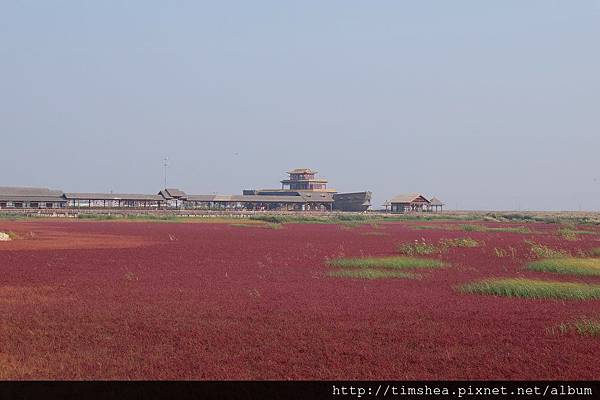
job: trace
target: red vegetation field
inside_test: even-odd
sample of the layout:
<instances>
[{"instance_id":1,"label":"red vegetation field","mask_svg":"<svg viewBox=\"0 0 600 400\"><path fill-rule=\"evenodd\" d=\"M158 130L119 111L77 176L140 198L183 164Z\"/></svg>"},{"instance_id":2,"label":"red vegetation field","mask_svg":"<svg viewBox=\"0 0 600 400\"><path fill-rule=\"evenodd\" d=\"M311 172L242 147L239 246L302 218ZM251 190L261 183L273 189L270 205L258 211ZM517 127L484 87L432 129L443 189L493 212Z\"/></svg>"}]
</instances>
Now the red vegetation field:
<instances>
[{"instance_id":1,"label":"red vegetation field","mask_svg":"<svg viewBox=\"0 0 600 400\"><path fill-rule=\"evenodd\" d=\"M536 233L481 232L441 229L416 230L413 223L384 223L377 227L363 226L289 224L277 229L223 224L57 221L0 222L0 231L17 233L18 240L0 243L0 379L486 379L600 379L600 338L547 332L549 327L583 317L600 318L600 300L577 301L536 300L463 294L453 290L458 284L489 277L522 277L600 283L600 277L575 277L524 270L525 263L533 257L525 238L559 249L588 251L600 246L599 235L586 234L571 242L557 235L557 225L527 224ZM484 247L453 248L439 255L450 267L425 272L422 280L394 279L371 280L328 277L326 259L336 257L397 255L398 244L423 238L435 244L439 239L469 237L485 242ZM506 249L508 256L498 257L494 248Z\"/></svg>"}]
</instances>

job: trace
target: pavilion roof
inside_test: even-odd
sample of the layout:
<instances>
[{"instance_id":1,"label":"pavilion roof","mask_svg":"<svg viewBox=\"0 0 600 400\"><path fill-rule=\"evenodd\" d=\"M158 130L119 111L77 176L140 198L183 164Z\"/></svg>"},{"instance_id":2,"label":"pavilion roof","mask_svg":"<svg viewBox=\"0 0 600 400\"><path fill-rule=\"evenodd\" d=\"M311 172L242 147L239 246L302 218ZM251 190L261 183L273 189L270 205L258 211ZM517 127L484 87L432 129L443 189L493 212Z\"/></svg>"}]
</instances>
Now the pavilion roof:
<instances>
[{"instance_id":1,"label":"pavilion roof","mask_svg":"<svg viewBox=\"0 0 600 400\"><path fill-rule=\"evenodd\" d=\"M390 203L411 203L419 199L421 199L428 203L429 203L429 201L426 197L419 193L409 193L407 194L401 194L394 197L390 200Z\"/></svg>"}]
</instances>

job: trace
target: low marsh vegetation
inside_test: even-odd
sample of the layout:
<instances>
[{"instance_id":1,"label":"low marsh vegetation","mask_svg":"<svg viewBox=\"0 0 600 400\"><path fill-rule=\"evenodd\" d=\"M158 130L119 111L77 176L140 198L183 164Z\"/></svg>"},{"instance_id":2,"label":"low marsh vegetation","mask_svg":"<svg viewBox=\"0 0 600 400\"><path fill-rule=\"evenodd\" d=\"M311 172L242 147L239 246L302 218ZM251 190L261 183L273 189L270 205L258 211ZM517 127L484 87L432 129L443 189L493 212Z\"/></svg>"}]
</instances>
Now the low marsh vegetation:
<instances>
[{"instance_id":1,"label":"low marsh vegetation","mask_svg":"<svg viewBox=\"0 0 600 400\"><path fill-rule=\"evenodd\" d=\"M577 232L567 227L563 227L558 230L559 235L564 239L570 241L574 241L578 240L578 237Z\"/></svg>"},{"instance_id":2,"label":"low marsh vegetation","mask_svg":"<svg viewBox=\"0 0 600 400\"><path fill-rule=\"evenodd\" d=\"M569 257L565 258L557 258L540 260L528 264L528 269L533 271L544 272L550 272L562 274L566 274L590 276L600 276L600 258L580 258Z\"/></svg>"},{"instance_id":3,"label":"low marsh vegetation","mask_svg":"<svg viewBox=\"0 0 600 400\"><path fill-rule=\"evenodd\" d=\"M529 245L532 253L538 258L561 258L568 257L569 253L564 250L559 250L551 248L545 245L540 244L533 241L525 241L525 243Z\"/></svg>"},{"instance_id":4,"label":"low marsh vegetation","mask_svg":"<svg viewBox=\"0 0 600 400\"><path fill-rule=\"evenodd\" d=\"M566 323L562 323L556 326L551 327L547 329L548 333L553 335L560 334L562 335L571 333L575 333L581 336L600 337L600 320L594 319L583 318L573 322Z\"/></svg>"},{"instance_id":5,"label":"low marsh vegetation","mask_svg":"<svg viewBox=\"0 0 600 400\"><path fill-rule=\"evenodd\" d=\"M77 217L84 220L95 220L99 221L110 220L121 220L144 221L176 221L181 220L184 218L174 215L145 215L141 214L139 215L129 214L125 215L113 214L79 214Z\"/></svg>"},{"instance_id":6,"label":"low marsh vegetation","mask_svg":"<svg viewBox=\"0 0 600 400\"><path fill-rule=\"evenodd\" d=\"M381 231L366 231L368 232L364 232L360 233L363 235L370 236L388 236L389 234L385 232Z\"/></svg>"},{"instance_id":7,"label":"low marsh vegetation","mask_svg":"<svg viewBox=\"0 0 600 400\"><path fill-rule=\"evenodd\" d=\"M495 247L494 248L494 255L499 258L510 257L515 259L517 255L517 251L514 247L510 246L506 249Z\"/></svg>"},{"instance_id":8,"label":"low marsh vegetation","mask_svg":"<svg viewBox=\"0 0 600 400\"><path fill-rule=\"evenodd\" d=\"M481 246L481 242L466 236L465 238L442 239L436 244L428 243L424 238L407 243L403 243L399 245L398 249L400 253L409 256L422 255L426 255L444 252L450 248L472 248Z\"/></svg>"},{"instance_id":9,"label":"low marsh vegetation","mask_svg":"<svg viewBox=\"0 0 600 400\"><path fill-rule=\"evenodd\" d=\"M508 278L506 279L490 279L469 283L458 288L458 290L464 293L477 294L484 294L497 296L516 297L535 299L552 299L577 300L600 299L600 285L595 285L580 283L547 281L517 278Z\"/></svg>"},{"instance_id":10,"label":"low marsh vegetation","mask_svg":"<svg viewBox=\"0 0 600 400\"><path fill-rule=\"evenodd\" d=\"M11 240L16 240L21 238L22 237L18 234L12 231L11 231L6 232L6 233L10 239Z\"/></svg>"},{"instance_id":11,"label":"low marsh vegetation","mask_svg":"<svg viewBox=\"0 0 600 400\"><path fill-rule=\"evenodd\" d=\"M512 221L535 222L540 222L549 224L584 225L600 225L600 220L597 216L587 215L580 216L567 213L552 215L542 215L515 213L497 213L493 212L484 215L499 221Z\"/></svg>"},{"instance_id":12,"label":"low marsh vegetation","mask_svg":"<svg viewBox=\"0 0 600 400\"><path fill-rule=\"evenodd\" d=\"M439 260L396 256L394 257L349 258L332 259L327 262L330 267L338 267L327 274L333 277L344 277L349 278L372 279L400 278L409 279L421 279L421 274L404 271L412 269L429 269L442 267L446 265Z\"/></svg>"},{"instance_id":13,"label":"low marsh vegetation","mask_svg":"<svg viewBox=\"0 0 600 400\"><path fill-rule=\"evenodd\" d=\"M280 229L282 228L282 224L274 223L262 223L264 222L256 223L257 222L250 223L247 222L243 223L233 223L229 225L233 227L252 228L263 228L276 229Z\"/></svg>"},{"instance_id":14,"label":"low marsh vegetation","mask_svg":"<svg viewBox=\"0 0 600 400\"><path fill-rule=\"evenodd\" d=\"M461 228L463 231L470 232L499 232L516 233L527 234L533 232L527 227L522 226L514 227L489 227L482 225L466 224L468 225L462 225Z\"/></svg>"},{"instance_id":15,"label":"low marsh vegetation","mask_svg":"<svg viewBox=\"0 0 600 400\"><path fill-rule=\"evenodd\" d=\"M305 223L312 224L316 223L325 224L344 224L348 225L359 224L375 224L383 222L420 221L465 221L478 220L480 217L476 215L437 215L431 214L409 215L389 215L349 214L332 214L330 215L254 215L249 219L278 223Z\"/></svg>"},{"instance_id":16,"label":"low marsh vegetation","mask_svg":"<svg viewBox=\"0 0 600 400\"><path fill-rule=\"evenodd\" d=\"M300 224L304 223L313 224L333 224L344 223L348 224L357 223L368 223L373 221L373 219L365 215L339 215L324 216L296 215L254 215L249 217L250 220L261 221L280 224L293 223Z\"/></svg>"},{"instance_id":17,"label":"low marsh vegetation","mask_svg":"<svg viewBox=\"0 0 600 400\"><path fill-rule=\"evenodd\" d=\"M420 279L421 275L413 273L407 272L388 270L364 269L342 269L340 270L331 271L327 274L332 277L340 277L349 278L368 279L370 280L377 279L400 278L405 279Z\"/></svg>"},{"instance_id":18,"label":"low marsh vegetation","mask_svg":"<svg viewBox=\"0 0 600 400\"><path fill-rule=\"evenodd\" d=\"M400 253L408 256L421 255L427 255L436 253L440 250L434 245L426 242L424 238L420 240L416 240L411 243L404 243L400 244L398 249Z\"/></svg>"},{"instance_id":19,"label":"low marsh vegetation","mask_svg":"<svg viewBox=\"0 0 600 400\"><path fill-rule=\"evenodd\" d=\"M351 268L375 268L398 269L426 269L439 268L446 265L441 261L436 259L431 259L397 256L392 257L383 257L361 258L340 258L327 261L329 265L334 267Z\"/></svg>"},{"instance_id":20,"label":"low marsh vegetation","mask_svg":"<svg viewBox=\"0 0 600 400\"><path fill-rule=\"evenodd\" d=\"M441 247L445 249L453 247L464 248L469 248L478 247L482 244L480 242L471 238L467 237L465 238L443 239L440 242Z\"/></svg>"}]
</instances>

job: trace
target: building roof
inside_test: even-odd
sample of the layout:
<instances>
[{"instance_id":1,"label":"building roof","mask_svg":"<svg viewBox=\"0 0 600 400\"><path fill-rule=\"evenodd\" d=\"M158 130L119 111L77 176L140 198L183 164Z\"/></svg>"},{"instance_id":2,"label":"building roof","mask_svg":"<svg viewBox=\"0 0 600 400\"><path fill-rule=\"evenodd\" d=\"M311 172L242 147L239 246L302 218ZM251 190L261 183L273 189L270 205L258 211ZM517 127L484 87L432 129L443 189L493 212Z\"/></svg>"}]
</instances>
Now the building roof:
<instances>
[{"instance_id":1,"label":"building roof","mask_svg":"<svg viewBox=\"0 0 600 400\"><path fill-rule=\"evenodd\" d=\"M157 194L168 200L173 199L185 199L188 195L183 191L179 189L175 188L167 188L162 190Z\"/></svg>"},{"instance_id":2,"label":"building roof","mask_svg":"<svg viewBox=\"0 0 600 400\"><path fill-rule=\"evenodd\" d=\"M434 197L430 200L430 204L436 206L443 206L444 204L444 203L435 197Z\"/></svg>"},{"instance_id":3,"label":"building roof","mask_svg":"<svg viewBox=\"0 0 600 400\"><path fill-rule=\"evenodd\" d=\"M67 201L61 196L10 196L0 195L0 201L5 202L9 201L12 202L40 202L38 203L51 202L58 203Z\"/></svg>"},{"instance_id":4,"label":"building roof","mask_svg":"<svg viewBox=\"0 0 600 400\"><path fill-rule=\"evenodd\" d=\"M0 187L0 196L18 196L37 197L35 196L43 197L54 196L58 197L62 196L63 192L59 190L53 190L45 188L29 187Z\"/></svg>"},{"instance_id":5,"label":"building roof","mask_svg":"<svg viewBox=\"0 0 600 400\"><path fill-rule=\"evenodd\" d=\"M332 202L333 200L331 196L298 196L290 195L292 196L272 195L190 195L186 198L190 201L207 202L252 202L275 203L299 203L322 202Z\"/></svg>"},{"instance_id":6,"label":"building roof","mask_svg":"<svg viewBox=\"0 0 600 400\"><path fill-rule=\"evenodd\" d=\"M186 197L186 193L183 191L179 189L175 188L169 188L165 189L172 197L177 198L182 198Z\"/></svg>"},{"instance_id":7,"label":"building roof","mask_svg":"<svg viewBox=\"0 0 600 400\"><path fill-rule=\"evenodd\" d=\"M328 180L319 178L314 178L316 179L286 179L279 181L282 183L294 183L298 182L307 183L305 182L314 183L328 183Z\"/></svg>"},{"instance_id":8,"label":"building roof","mask_svg":"<svg viewBox=\"0 0 600 400\"><path fill-rule=\"evenodd\" d=\"M330 202L334 201L333 197L333 193L320 191L298 191L299 195L303 198L308 201Z\"/></svg>"},{"instance_id":9,"label":"building roof","mask_svg":"<svg viewBox=\"0 0 600 400\"><path fill-rule=\"evenodd\" d=\"M299 168L286 172L289 174L314 174L318 173L318 171L309 169L310 168Z\"/></svg>"},{"instance_id":10,"label":"building roof","mask_svg":"<svg viewBox=\"0 0 600 400\"><path fill-rule=\"evenodd\" d=\"M161 201L165 199L159 195L137 194L106 193L65 193L64 197L69 200L122 200L145 201Z\"/></svg>"},{"instance_id":11,"label":"building roof","mask_svg":"<svg viewBox=\"0 0 600 400\"><path fill-rule=\"evenodd\" d=\"M428 203L429 203L429 200L424 196L418 193L409 193L407 194L401 194L394 197L390 200L390 203L411 203L419 199L421 199Z\"/></svg>"}]
</instances>

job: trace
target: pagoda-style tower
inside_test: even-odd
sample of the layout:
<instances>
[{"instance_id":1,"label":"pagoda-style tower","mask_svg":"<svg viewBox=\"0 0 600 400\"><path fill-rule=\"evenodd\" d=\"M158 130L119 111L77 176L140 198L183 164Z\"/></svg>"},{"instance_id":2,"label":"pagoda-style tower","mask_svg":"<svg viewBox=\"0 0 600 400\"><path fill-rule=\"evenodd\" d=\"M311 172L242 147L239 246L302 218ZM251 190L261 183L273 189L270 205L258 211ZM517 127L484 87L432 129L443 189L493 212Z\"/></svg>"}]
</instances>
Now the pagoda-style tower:
<instances>
[{"instance_id":1,"label":"pagoda-style tower","mask_svg":"<svg viewBox=\"0 0 600 400\"><path fill-rule=\"evenodd\" d=\"M295 190L312 191L331 192L335 192L335 190L327 189L327 185L328 181L325 179L319 179L314 177L318 172L307 168L301 168L286 172L290 175L288 179L281 181L282 185L282 190Z\"/></svg>"}]
</instances>

